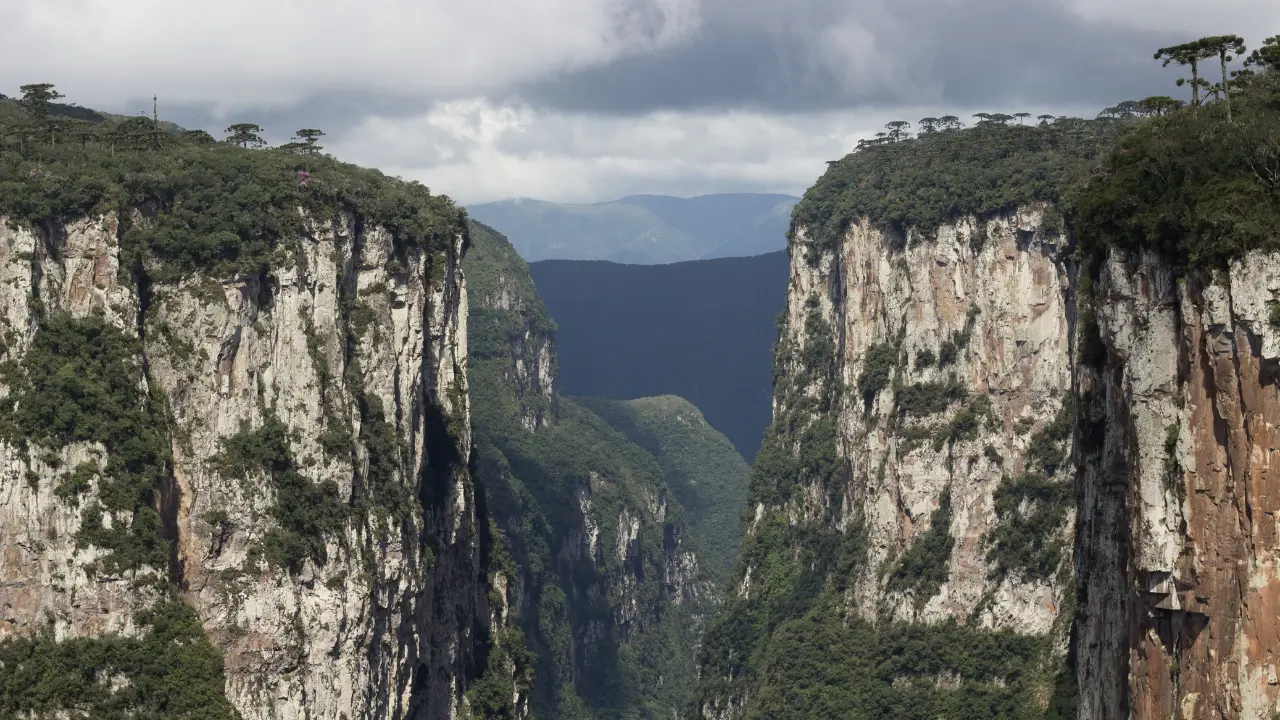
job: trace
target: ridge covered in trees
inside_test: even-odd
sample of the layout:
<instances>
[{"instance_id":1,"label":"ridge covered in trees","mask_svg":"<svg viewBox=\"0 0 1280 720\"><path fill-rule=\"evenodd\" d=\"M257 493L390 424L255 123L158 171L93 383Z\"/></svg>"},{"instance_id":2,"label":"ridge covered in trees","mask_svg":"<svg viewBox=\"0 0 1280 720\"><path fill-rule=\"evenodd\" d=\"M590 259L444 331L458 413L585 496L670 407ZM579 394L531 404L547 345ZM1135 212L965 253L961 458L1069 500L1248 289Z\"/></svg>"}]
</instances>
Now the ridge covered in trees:
<instances>
[{"instance_id":1,"label":"ridge covered in trees","mask_svg":"<svg viewBox=\"0 0 1280 720\"><path fill-rule=\"evenodd\" d=\"M45 226L90 215L117 212L122 222L122 259L132 268L144 259L157 280L201 270L220 276L259 272L281 239L298 235L305 221L296 211L299 207L324 215L343 205L392 231L397 243L425 243L430 251L442 249L465 229L465 212L445 196L434 195L422 184L388 177L377 171L346 164L320 153L318 129L299 129L296 141L279 148L265 149L259 125L241 122L228 127L226 140L217 142L205 131L187 131L152 117L121 118L98 115L88 120L70 118L52 101L61 97L50 84L23 85L23 99L0 101L0 216L13 223ZM133 225L127 211L147 204L157 211L150 223Z\"/></svg>"}]
</instances>

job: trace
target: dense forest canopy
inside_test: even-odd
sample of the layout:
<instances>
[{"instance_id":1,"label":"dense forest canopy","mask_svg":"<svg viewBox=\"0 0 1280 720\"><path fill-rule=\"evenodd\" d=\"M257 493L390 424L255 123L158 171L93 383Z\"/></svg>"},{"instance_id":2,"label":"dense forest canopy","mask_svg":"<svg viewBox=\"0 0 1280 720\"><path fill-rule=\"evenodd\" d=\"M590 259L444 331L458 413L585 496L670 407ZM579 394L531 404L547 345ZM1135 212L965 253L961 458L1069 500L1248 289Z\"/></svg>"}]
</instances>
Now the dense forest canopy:
<instances>
[{"instance_id":1,"label":"dense forest canopy","mask_svg":"<svg viewBox=\"0 0 1280 720\"><path fill-rule=\"evenodd\" d=\"M1141 122L1128 129L1069 195L1074 224L1085 252L1095 259L1105 247L1154 250L1181 270L1221 266L1252 249L1274 250L1280 242L1280 40L1273 38L1251 55L1244 69L1227 78L1227 92L1212 86L1205 101Z\"/></svg>"},{"instance_id":2,"label":"dense forest canopy","mask_svg":"<svg viewBox=\"0 0 1280 720\"><path fill-rule=\"evenodd\" d=\"M322 213L344 206L393 231L398 244L424 244L428 250L441 249L464 229L464 213L445 196L433 195L425 186L340 162L319 153L319 129L300 129L296 140L279 148L261 149L260 127L247 122L230 126L226 141L217 142L205 131L185 131L154 118L110 116L52 102L60 97L49 84L25 85L22 100L0 100L0 215L12 223L43 225L100 213L118 212L126 228L122 236L124 260L132 264L144 258L161 274L182 275L201 269L220 275L258 272L282 238L297 234L304 221L297 211L299 207ZM131 227L129 210L146 207L149 222Z\"/></svg>"},{"instance_id":3,"label":"dense forest canopy","mask_svg":"<svg viewBox=\"0 0 1280 720\"><path fill-rule=\"evenodd\" d=\"M1008 123L1014 116L989 116L970 128L961 128L958 120L948 117L944 126L930 118L923 119L921 133L913 138L901 127L882 140L866 144L841 160L835 161L798 204L793 215L792 232L804 227L812 251L831 249L852 223L864 218L901 233L911 229L928 236L940 224L965 215L988 216L1034 201L1056 202L1066 184L1096 160L1123 128L1128 119L1118 111L1095 120L1062 118L1033 125Z\"/></svg>"}]
</instances>

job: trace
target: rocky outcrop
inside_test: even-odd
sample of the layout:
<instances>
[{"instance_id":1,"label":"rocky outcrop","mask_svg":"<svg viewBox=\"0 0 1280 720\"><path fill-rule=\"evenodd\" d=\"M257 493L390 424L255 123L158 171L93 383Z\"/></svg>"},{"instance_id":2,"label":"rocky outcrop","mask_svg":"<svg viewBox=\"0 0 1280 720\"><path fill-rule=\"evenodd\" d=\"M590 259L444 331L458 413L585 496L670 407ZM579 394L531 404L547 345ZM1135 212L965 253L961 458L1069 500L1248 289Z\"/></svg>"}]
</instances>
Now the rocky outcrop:
<instances>
[{"instance_id":1,"label":"rocky outcrop","mask_svg":"<svg viewBox=\"0 0 1280 720\"><path fill-rule=\"evenodd\" d=\"M1154 255L1114 251L1100 264L1090 300L1082 308L1082 362L1077 375L1082 404L1077 571L1081 590L1079 625L1080 717L1101 720L1116 718L1273 718L1279 696L1280 635L1276 621L1280 584L1277 574L1277 513L1280 490L1273 463L1280 446L1275 427L1280 408L1278 391L1280 256L1256 251L1232 261L1229 270L1178 277L1171 266Z\"/></svg>"},{"instance_id":2,"label":"rocky outcrop","mask_svg":"<svg viewBox=\"0 0 1280 720\"><path fill-rule=\"evenodd\" d=\"M18 368L49 318L98 318L138 345L139 393L165 398L163 425L171 458L153 497L170 562L104 571L107 549L85 540L86 523L123 528L138 516L115 511L93 521L113 451L92 442L45 448L9 440L0 444L0 613L0 638L30 633L50 622L57 638L136 633L134 612L154 602L166 581L196 610L210 638L225 656L226 693L244 718L455 718L466 712L465 686L476 671L477 632L491 624L483 551L486 538L467 465L470 449L467 373L467 292L460 266L466 235L460 225L441 244L393 242L392 233L345 207L331 216L310 216L300 236L283 239L264 273L249 276L149 273L144 266L122 268L119 221L112 214L34 230L0 220L0 318L7 362ZM266 446L277 447L269 462L255 463ZM84 483L68 486L68 468ZM278 447L267 442L280 427Z\"/></svg>"},{"instance_id":3,"label":"rocky outcrop","mask_svg":"<svg viewBox=\"0 0 1280 720\"><path fill-rule=\"evenodd\" d=\"M1073 295L1069 240L1046 206L1033 203L1007 212L949 221L925 235L860 218L830 243L815 242L807 225L794 227L788 300L775 351L774 422L757 459L752 485L754 512L748 520L736 590L710 637L702 665L700 716L721 720L760 715L801 703L808 713L826 712L820 699L793 695L794 682L837 663L848 663L832 680L854 701L889 712L913 692L941 714L978 711L987 696L1038 713L1057 700L1072 617L1071 547L1073 494L1070 477ZM992 642L1014 642L990 660L1018 665L1018 679L964 655L943 659L922 649L932 642ZM876 662L879 642L891 647L898 678L885 685L864 663ZM849 649L825 658L823 647L841 643Z\"/></svg>"},{"instance_id":4,"label":"rocky outcrop","mask_svg":"<svg viewBox=\"0 0 1280 720\"><path fill-rule=\"evenodd\" d=\"M933 237L893 237L865 220L851 227L835 255L825 255L817 262L793 261L787 328L790 342L803 349L818 316L837 341L837 374L847 393L835 411L837 454L849 464L849 483L839 490L839 517L867 532L867 562L850 596L853 609L867 619L934 623L948 619L1035 634L1047 634L1057 622L1069 582L1058 570L1066 567L1070 522L1065 504L1044 531L1047 557L1028 558L1001 533L1033 508L1001 508L1000 497L1016 491L1016 479L1042 471L1028 455L1034 439L1052 426L1067 404L1071 388L1070 343L1071 286L1063 232L1043 227L1042 207L1028 207L982 221L971 217L939 227ZM785 510L800 520L823 517L829 491L819 496L805 493ZM920 541L931 534L941 539L925 550Z\"/></svg>"}]
</instances>

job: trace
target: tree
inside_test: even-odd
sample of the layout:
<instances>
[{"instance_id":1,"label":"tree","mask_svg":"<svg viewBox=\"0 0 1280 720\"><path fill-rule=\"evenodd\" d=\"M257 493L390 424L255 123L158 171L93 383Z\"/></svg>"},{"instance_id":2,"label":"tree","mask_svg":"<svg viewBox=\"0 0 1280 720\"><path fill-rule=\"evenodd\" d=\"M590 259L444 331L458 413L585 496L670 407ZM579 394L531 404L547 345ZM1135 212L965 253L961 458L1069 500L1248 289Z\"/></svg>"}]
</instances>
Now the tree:
<instances>
[{"instance_id":1,"label":"tree","mask_svg":"<svg viewBox=\"0 0 1280 720\"><path fill-rule=\"evenodd\" d=\"M1025 112L1014 113L1014 117L1018 119L1020 125L1022 124L1024 119L1031 117L1032 114Z\"/></svg>"},{"instance_id":2,"label":"tree","mask_svg":"<svg viewBox=\"0 0 1280 720\"><path fill-rule=\"evenodd\" d=\"M267 145L260 135L263 131L260 126L252 123L238 123L230 126L224 131L229 134L225 142L245 148L259 148Z\"/></svg>"},{"instance_id":3,"label":"tree","mask_svg":"<svg viewBox=\"0 0 1280 720\"><path fill-rule=\"evenodd\" d=\"M118 123L108 131L108 138L113 154L116 147L132 150L145 150L154 146L156 138L153 121L145 116L136 116Z\"/></svg>"},{"instance_id":4,"label":"tree","mask_svg":"<svg viewBox=\"0 0 1280 720\"><path fill-rule=\"evenodd\" d=\"M1230 95L1227 91L1229 80L1227 68L1227 63L1245 52L1246 48L1241 37L1234 35L1204 37L1196 42L1202 53L1209 56L1217 55L1220 61L1221 74L1222 80L1221 85L1212 88L1215 93L1219 91L1226 104L1228 121L1233 119Z\"/></svg>"},{"instance_id":5,"label":"tree","mask_svg":"<svg viewBox=\"0 0 1280 720\"><path fill-rule=\"evenodd\" d=\"M919 120L917 124L919 127L921 133L932 133L936 131L939 123L939 118L927 117Z\"/></svg>"},{"instance_id":6,"label":"tree","mask_svg":"<svg viewBox=\"0 0 1280 720\"><path fill-rule=\"evenodd\" d=\"M1015 118L1013 116L1008 114L998 113L990 116L991 121L1002 125L1006 125Z\"/></svg>"},{"instance_id":7,"label":"tree","mask_svg":"<svg viewBox=\"0 0 1280 720\"><path fill-rule=\"evenodd\" d=\"M58 128L55 123L50 121L50 105L55 101L65 96L55 90L52 83L39 83L19 86L23 97L17 102L30 117L34 125L50 133L51 144L56 144L56 135Z\"/></svg>"},{"instance_id":8,"label":"tree","mask_svg":"<svg viewBox=\"0 0 1280 720\"><path fill-rule=\"evenodd\" d=\"M1260 71L1268 70L1275 71L1280 71L1280 36L1272 36L1264 40L1262 47L1254 50L1244 62L1245 67L1256 68Z\"/></svg>"},{"instance_id":9,"label":"tree","mask_svg":"<svg viewBox=\"0 0 1280 720\"><path fill-rule=\"evenodd\" d=\"M1200 90L1206 90L1206 97L1211 86L1209 82L1203 78L1195 77L1197 78L1179 78L1176 83L1177 86L1191 85L1193 92L1193 106L1200 106Z\"/></svg>"},{"instance_id":10,"label":"tree","mask_svg":"<svg viewBox=\"0 0 1280 720\"><path fill-rule=\"evenodd\" d=\"M947 115L939 118L939 127L946 129L958 129L963 127L963 123L959 119L959 118L953 115Z\"/></svg>"},{"instance_id":11,"label":"tree","mask_svg":"<svg viewBox=\"0 0 1280 720\"><path fill-rule=\"evenodd\" d=\"M894 142L900 141L909 138L908 128L910 127L910 123L906 121L897 120L889 123L885 126L888 132L888 137L889 141Z\"/></svg>"},{"instance_id":12,"label":"tree","mask_svg":"<svg viewBox=\"0 0 1280 720\"><path fill-rule=\"evenodd\" d=\"M204 146L212 144L216 142L212 135L205 131L199 129L195 130L186 131L183 135L184 140L191 144Z\"/></svg>"},{"instance_id":13,"label":"tree","mask_svg":"<svg viewBox=\"0 0 1280 720\"><path fill-rule=\"evenodd\" d=\"M1137 102L1143 109L1144 114L1149 115L1164 115L1174 111L1184 106L1185 102L1166 96L1152 96Z\"/></svg>"},{"instance_id":14,"label":"tree","mask_svg":"<svg viewBox=\"0 0 1280 720\"><path fill-rule=\"evenodd\" d=\"M1055 118L1054 116L1047 114L1042 114L1037 117L1041 125L1047 125L1051 123Z\"/></svg>"},{"instance_id":15,"label":"tree","mask_svg":"<svg viewBox=\"0 0 1280 720\"><path fill-rule=\"evenodd\" d=\"M22 98L18 100L19 105L36 120L43 122L49 117L51 103L65 96L55 90L52 83L40 83L20 86Z\"/></svg>"},{"instance_id":16,"label":"tree","mask_svg":"<svg viewBox=\"0 0 1280 720\"><path fill-rule=\"evenodd\" d=\"M1202 82L1199 76L1198 69L1198 62L1211 57L1217 52L1212 49L1201 45L1199 41L1157 49L1153 57L1157 60L1163 60L1164 68L1173 63L1189 66L1191 70L1192 102L1193 106L1200 106L1199 90ZM1184 78L1180 78L1177 84L1181 86L1188 81Z\"/></svg>"},{"instance_id":17,"label":"tree","mask_svg":"<svg viewBox=\"0 0 1280 720\"><path fill-rule=\"evenodd\" d=\"M313 155L318 155L323 148L317 144L317 139L325 134L320 130L312 128L304 128L296 131L293 141L282 145L281 149Z\"/></svg>"},{"instance_id":18,"label":"tree","mask_svg":"<svg viewBox=\"0 0 1280 720\"><path fill-rule=\"evenodd\" d=\"M95 127L91 122L73 118L61 118L58 124L64 138L70 141L80 143L83 151L87 151L88 142L96 137Z\"/></svg>"},{"instance_id":19,"label":"tree","mask_svg":"<svg viewBox=\"0 0 1280 720\"><path fill-rule=\"evenodd\" d=\"M992 119L992 115L988 113L975 113L973 116L979 119L980 123L986 122L990 122Z\"/></svg>"}]
</instances>

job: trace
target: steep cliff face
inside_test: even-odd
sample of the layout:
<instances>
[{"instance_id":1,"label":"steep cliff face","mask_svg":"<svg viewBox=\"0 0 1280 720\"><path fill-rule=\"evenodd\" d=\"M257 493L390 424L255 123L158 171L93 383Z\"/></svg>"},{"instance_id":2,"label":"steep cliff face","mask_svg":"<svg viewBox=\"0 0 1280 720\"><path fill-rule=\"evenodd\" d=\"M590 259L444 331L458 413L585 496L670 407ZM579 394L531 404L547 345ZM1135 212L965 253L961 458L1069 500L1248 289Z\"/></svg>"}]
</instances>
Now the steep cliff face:
<instances>
[{"instance_id":1,"label":"steep cliff face","mask_svg":"<svg viewBox=\"0 0 1280 720\"><path fill-rule=\"evenodd\" d=\"M534 668L532 711L539 718L669 718L683 706L692 685L694 648L713 589L690 540L685 510L671 489L661 460L583 404L555 395L554 327L530 281L527 267L503 237L480 224L472 224L473 251L467 257L467 273L474 285L470 351L479 473L488 503L518 575L509 592ZM694 430L676 424L672 433L692 437ZM719 447L733 451L723 436L714 434Z\"/></svg>"},{"instance_id":2,"label":"steep cliff face","mask_svg":"<svg viewBox=\"0 0 1280 720\"><path fill-rule=\"evenodd\" d=\"M1260 74L1240 87L1231 110L1217 103L1153 119L1120 138L1078 190L1074 223L1081 246L1080 355L1077 384L1082 410L1079 425L1077 568L1080 596L1077 643L1081 718L1273 718L1280 708L1277 546L1275 457L1280 445L1274 428L1280 412L1276 370L1280 343L1280 195L1274 182L1280 125L1280 72L1260 66Z\"/></svg>"},{"instance_id":3,"label":"steep cliff face","mask_svg":"<svg viewBox=\"0 0 1280 720\"><path fill-rule=\"evenodd\" d=\"M466 234L448 200L416 209L438 222L431 234L414 235L348 202L330 203L330 213L282 203L301 220L274 237L265 261L246 275L139 250L140 237L157 243L183 223L215 222L179 213L220 188L181 188L131 210L35 223L0 217L0 319L5 355L0 525L0 636L11 650L35 636L53 643L116 642L167 632L155 622L155 609L178 598L191 607L216 651L199 677L221 691L242 718L457 718L469 712L464 694L492 628L486 562L488 534L478 522L476 493L469 472L466 285L460 269ZM68 668L99 677L90 694L69 699L82 709L92 696L119 703L148 679L107 656L102 667ZM58 696L24 697L19 688L6 701L14 711L59 712ZM340 181L340 169L313 166L313 188ZM236 151L212 148L184 159L198 164ZM201 236L193 234L183 250L194 255ZM225 259L230 236L217 236ZM152 657L159 673L170 659ZM173 704L152 710L178 715ZM282 182L298 185L288 168Z\"/></svg>"},{"instance_id":4,"label":"steep cliff face","mask_svg":"<svg viewBox=\"0 0 1280 720\"><path fill-rule=\"evenodd\" d=\"M819 716L823 710L783 686L811 672L796 656L826 655L814 645L856 645L860 660L818 658L847 670L821 671L858 706L891 713L916 692L938 713L988 712L976 697L1000 697L1012 707L1048 709L1066 646L1074 594L1069 563L1073 493L1066 459L1071 429L1071 293L1067 241L1061 227L1045 227L1043 204L983 218L968 217L939 226L932 237L894 236L864 220L852 225L833 252L804 253L808 228L797 228L787 313L781 326L775 368L775 423L758 459L738 596L708 643L724 655L704 659L704 693L700 710L705 717ZM909 637L926 644L958 642L988 647L994 666L980 657L903 645ZM775 624L754 666L741 667L753 651L744 622L755 628ZM884 661L883 654L898 656L889 687L878 672L859 663ZM774 613L802 619L798 626Z\"/></svg>"},{"instance_id":5,"label":"steep cliff face","mask_svg":"<svg viewBox=\"0 0 1280 720\"><path fill-rule=\"evenodd\" d=\"M1280 343L1276 309L1280 293L1280 255L1255 251L1233 261L1227 271L1178 278L1170 264L1149 253L1114 251L1101 266L1089 310L1097 316L1090 362L1080 367L1080 392L1085 405L1079 541L1081 718L1272 718L1279 696L1280 637L1276 621L1280 587L1276 569L1278 480L1273 467L1280 444L1274 425L1280 411L1277 377Z\"/></svg>"},{"instance_id":6,"label":"steep cliff face","mask_svg":"<svg viewBox=\"0 0 1280 720\"><path fill-rule=\"evenodd\" d=\"M937 623L946 619L1040 635L1053 629L1069 587L1065 561L1069 556L1071 486L1057 472L1066 469L1063 453L1071 383L1069 333L1070 286L1065 236L1059 228L1045 230L1040 206L981 220L969 218L939 227L933 240L909 237L903 247L865 223L852 227L837 255L793 264L786 341L804 352L815 324L832 328L837 339L836 375L848 393L833 411L837 455L848 460L850 477L845 487L796 493L784 509L795 522L812 522L828 516L827 501L836 499L838 523L866 532L865 570L851 590L852 609L866 619ZM1033 507L1040 497L1050 493L1053 507Z\"/></svg>"},{"instance_id":7,"label":"steep cliff face","mask_svg":"<svg viewBox=\"0 0 1280 720\"><path fill-rule=\"evenodd\" d=\"M1119 125L1078 121L1029 127L986 126L922 134L917 140L872 144L833 164L797 207L792 223L788 301L775 346L773 421L755 463L742 555L725 609L710 628L701 658L696 713L706 718L935 717L1074 717L1075 680L1069 660L1076 593L1071 559L1075 500L1073 480L1075 276L1073 244L1059 209L1060 189L1114 137Z\"/></svg>"}]
</instances>

